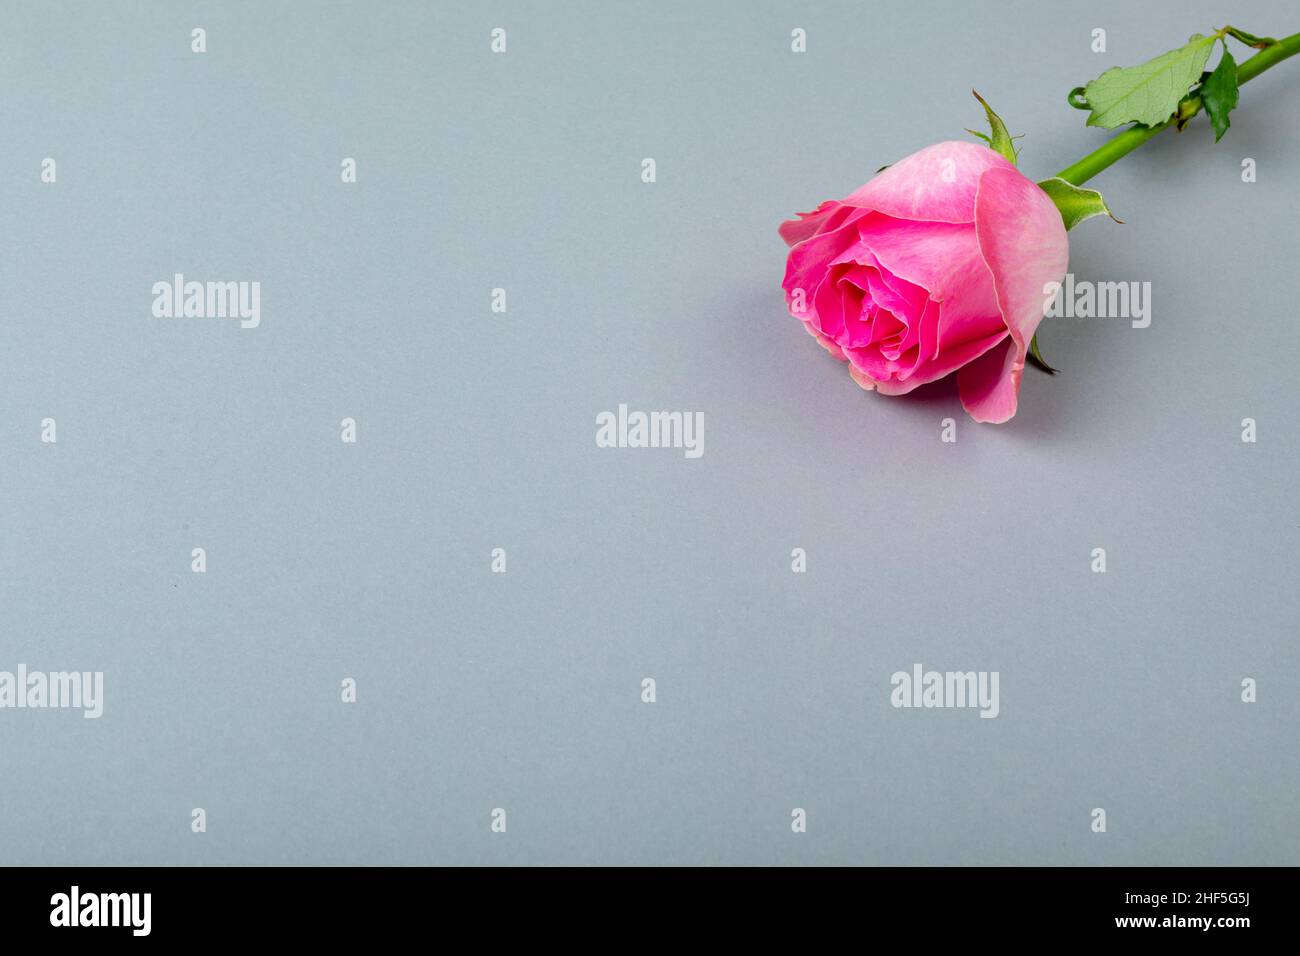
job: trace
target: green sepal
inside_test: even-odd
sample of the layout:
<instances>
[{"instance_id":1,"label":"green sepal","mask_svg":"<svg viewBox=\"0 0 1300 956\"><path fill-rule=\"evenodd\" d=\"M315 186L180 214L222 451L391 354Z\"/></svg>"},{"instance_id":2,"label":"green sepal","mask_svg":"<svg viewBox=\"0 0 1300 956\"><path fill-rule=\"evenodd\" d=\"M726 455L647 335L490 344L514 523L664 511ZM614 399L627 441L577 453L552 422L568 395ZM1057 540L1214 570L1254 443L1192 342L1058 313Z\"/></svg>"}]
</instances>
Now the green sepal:
<instances>
[{"instance_id":1,"label":"green sepal","mask_svg":"<svg viewBox=\"0 0 1300 956\"><path fill-rule=\"evenodd\" d=\"M1054 375L1058 370L1048 364L1041 354L1038 343L1036 333L1031 339L1027 357L1029 362L1050 375Z\"/></svg>"},{"instance_id":2,"label":"green sepal","mask_svg":"<svg viewBox=\"0 0 1300 956\"><path fill-rule=\"evenodd\" d=\"M1105 215L1122 224L1113 214L1098 191L1078 186L1056 176L1038 183L1056 206L1061 215L1067 231L1085 220L1100 215Z\"/></svg>"},{"instance_id":3,"label":"green sepal","mask_svg":"<svg viewBox=\"0 0 1300 956\"><path fill-rule=\"evenodd\" d=\"M978 92L971 90L974 96L984 108L991 132L989 136L977 133L973 134L984 140L989 147L1001 155L1014 165L1017 163L1017 156L1013 141L1005 124Z\"/></svg>"}]
</instances>

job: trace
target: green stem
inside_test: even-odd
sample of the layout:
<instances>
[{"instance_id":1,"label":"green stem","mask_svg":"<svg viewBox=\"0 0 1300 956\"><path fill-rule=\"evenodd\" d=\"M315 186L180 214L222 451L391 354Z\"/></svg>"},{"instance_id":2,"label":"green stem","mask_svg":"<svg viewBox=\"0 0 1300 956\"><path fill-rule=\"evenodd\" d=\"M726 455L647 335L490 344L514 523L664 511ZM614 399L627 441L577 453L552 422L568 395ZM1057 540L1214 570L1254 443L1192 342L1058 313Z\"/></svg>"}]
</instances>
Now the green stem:
<instances>
[{"instance_id":1,"label":"green stem","mask_svg":"<svg viewBox=\"0 0 1300 956\"><path fill-rule=\"evenodd\" d=\"M1058 177L1076 185L1081 185L1174 123L1180 116L1184 123L1198 112L1202 105L1199 97L1194 97L1180 108L1179 115L1161 124L1149 127L1136 125L1122 132L1080 160L1058 173ZM1280 62L1300 52L1300 32L1281 40L1258 53L1239 65L1237 71L1238 84L1244 83Z\"/></svg>"}]
</instances>

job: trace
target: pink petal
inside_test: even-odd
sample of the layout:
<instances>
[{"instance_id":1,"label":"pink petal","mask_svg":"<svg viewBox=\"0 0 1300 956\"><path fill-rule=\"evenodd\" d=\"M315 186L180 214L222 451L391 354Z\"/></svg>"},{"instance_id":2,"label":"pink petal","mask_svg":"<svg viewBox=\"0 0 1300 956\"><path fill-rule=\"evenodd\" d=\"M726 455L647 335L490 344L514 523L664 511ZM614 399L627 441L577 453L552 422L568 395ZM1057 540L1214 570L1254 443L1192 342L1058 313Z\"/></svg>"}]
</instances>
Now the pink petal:
<instances>
[{"instance_id":1,"label":"pink petal","mask_svg":"<svg viewBox=\"0 0 1300 956\"><path fill-rule=\"evenodd\" d=\"M879 383L874 379L854 366L850 364L849 372L852 379L862 388L869 391L876 389Z\"/></svg>"},{"instance_id":2,"label":"pink petal","mask_svg":"<svg viewBox=\"0 0 1300 956\"><path fill-rule=\"evenodd\" d=\"M798 219L784 222L779 228L779 233L788 246L793 246L823 232L831 231L839 226L854 211L853 207L845 205L835 200L824 201L815 211L798 214Z\"/></svg>"},{"instance_id":3,"label":"pink petal","mask_svg":"<svg viewBox=\"0 0 1300 956\"><path fill-rule=\"evenodd\" d=\"M824 349L841 362L847 362L848 359L838 345L823 335L807 321L802 322L804 327L817 341Z\"/></svg>"},{"instance_id":4,"label":"pink petal","mask_svg":"<svg viewBox=\"0 0 1300 956\"><path fill-rule=\"evenodd\" d=\"M782 285L786 293L787 302L792 305L795 289L804 289L805 306L811 309L812 298L826 275L828 266L841 261L854 261L855 249L861 248L857 229L850 225L846 229L842 224L832 230L824 231L793 246L788 254L785 275ZM863 210L847 207L839 207L850 216L861 217L866 214ZM808 317L794 312L792 307L791 313L802 320Z\"/></svg>"},{"instance_id":5,"label":"pink petal","mask_svg":"<svg viewBox=\"0 0 1300 956\"><path fill-rule=\"evenodd\" d=\"M877 214L860 219L857 226L862 242L875 256L883 270L927 291L931 298L942 301L952 298L966 298L971 300L967 311L998 315L991 276L985 262L975 228L971 223L917 222L899 220Z\"/></svg>"},{"instance_id":6,"label":"pink petal","mask_svg":"<svg viewBox=\"0 0 1300 956\"><path fill-rule=\"evenodd\" d=\"M981 178L976 201L976 232L984 259L992 273L1000 312L1010 334L1006 345L989 351L959 372L958 380L963 406L976 421L996 423L1006 422L1015 414L1020 382L1028 346L1048 303L1043 286L1062 279L1068 264L1068 241L1060 214L1045 192L1013 168L988 170Z\"/></svg>"},{"instance_id":7,"label":"pink petal","mask_svg":"<svg viewBox=\"0 0 1300 956\"><path fill-rule=\"evenodd\" d=\"M909 380L917 385L940 379L966 366L984 355L1000 343L1008 339L1005 329L998 329L997 331L945 346L932 359L919 363Z\"/></svg>"},{"instance_id":8,"label":"pink petal","mask_svg":"<svg viewBox=\"0 0 1300 956\"><path fill-rule=\"evenodd\" d=\"M1020 372L1015 369L1016 345L1008 335L998 346L987 351L959 370L957 376L959 392L963 406L976 422L1002 423L1010 419L1016 411Z\"/></svg>"},{"instance_id":9,"label":"pink petal","mask_svg":"<svg viewBox=\"0 0 1300 956\"><path fill-rule=\"evenodd\" d=\"M985 146L968 142L948 141L931 145L893 164L844 200L847 205L869 208L898 219L937 221L955 223L974 221L976 196L981 176L990 169L1015 169L1005 158Z\"/></svg>"}]
</instances>

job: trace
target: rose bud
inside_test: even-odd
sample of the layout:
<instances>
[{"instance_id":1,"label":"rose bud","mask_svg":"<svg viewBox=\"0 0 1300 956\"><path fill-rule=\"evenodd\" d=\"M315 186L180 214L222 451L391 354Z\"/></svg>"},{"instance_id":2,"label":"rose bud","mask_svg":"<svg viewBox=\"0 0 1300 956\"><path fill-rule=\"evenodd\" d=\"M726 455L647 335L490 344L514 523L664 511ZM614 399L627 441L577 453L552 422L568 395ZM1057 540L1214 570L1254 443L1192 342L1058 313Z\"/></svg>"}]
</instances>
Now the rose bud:
<instances>
[{"instance_id":1,"label":"rose bud","mask_svg":"<svg viewBox=\"0 0 1300 956\"><path fill-rule=\"evenodd\" d=\"M830 201L781 225L780 234L790 247L783 286L790 311L832 355L848 363L850 375L863 388L897 396L956 371L962 405L975 421L1001 423L1013 417L1028 348L1049 300L1043 287L1064 277L1068 260L1068 245L1062 216L1046 193L995 150L972 143L942 141L893 164L843 201Z\"/></svg>"}]
</instances>

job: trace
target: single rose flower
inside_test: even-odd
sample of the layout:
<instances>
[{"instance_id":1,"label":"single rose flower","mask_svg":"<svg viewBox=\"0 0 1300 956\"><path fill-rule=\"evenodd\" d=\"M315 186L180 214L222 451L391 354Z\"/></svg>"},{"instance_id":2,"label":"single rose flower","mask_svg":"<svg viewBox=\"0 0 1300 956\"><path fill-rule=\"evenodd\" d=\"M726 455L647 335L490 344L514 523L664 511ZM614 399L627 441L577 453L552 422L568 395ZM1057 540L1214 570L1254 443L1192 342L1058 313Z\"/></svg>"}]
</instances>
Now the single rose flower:
<instances>
[{"instance_id":1,"label":"single rose flower","mask_svg":"<svg viewBox=\"0 0 1300 956\"><path fill-rule=\"evenodd\" d=\"M783 286L790 311L832 355L848 363L851 376L863 388L898 396L956 371L962 404L975 421L1001 423L1014 416L1027 349L1048 303L1043 287L1064 277L1069 249L1061 213L1044 191L995 150L972 143L942 141L893 164L843 201L830 201L781 225L780 234L790 247Z\"/></svg>"}]
</instances>

